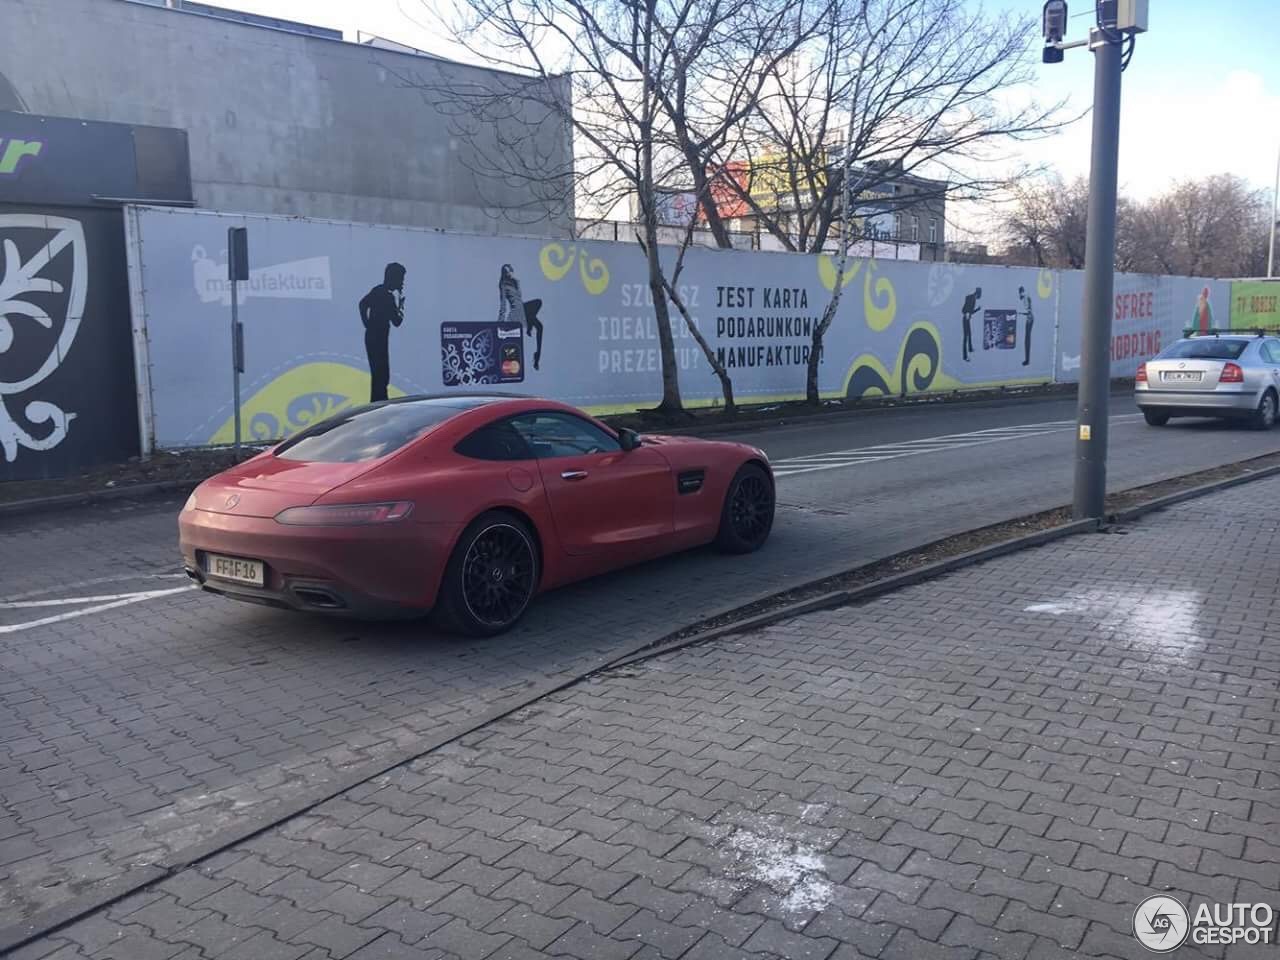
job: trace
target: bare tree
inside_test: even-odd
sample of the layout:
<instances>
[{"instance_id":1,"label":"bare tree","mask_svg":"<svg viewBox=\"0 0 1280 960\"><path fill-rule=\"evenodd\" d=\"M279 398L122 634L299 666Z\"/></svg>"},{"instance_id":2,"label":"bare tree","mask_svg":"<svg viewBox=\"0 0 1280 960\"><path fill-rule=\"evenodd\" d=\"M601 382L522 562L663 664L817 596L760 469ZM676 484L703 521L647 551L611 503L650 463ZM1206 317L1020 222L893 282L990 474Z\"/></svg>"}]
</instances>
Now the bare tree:
<instances>
[{"instance_id":1,"label":"bare tree","mask_svg":"<svg viewBox=\"0 0 1280 960\"><path fill-rule=\"evenodd\" d=\"M1219 174L1196 181L1183 181L1142 207L1140 217L1147 259L1143 266L1154 272L1191 276L1212 276L1225 277L1259 275L1264 270L1263 246L1270 211L1268 199L1263 192L1252 189L1243 178L1232 174Z\"/></svg>"},{"instance_id":2,"label":"bare tree","mask_svg":"<svg viewBox=\"0 0 1280 960\"><path fill-rule=\"evenodd\" d=\"M574 140L573 193L590 198L597 212L605 213L622 203L634 202L638 211L637 241L646 263L662 362L663 393L655 412L669 418L683 413L670 310L673 301L722 382L727 410L733 409L731 383L691 317L671 295L694 230L689 229L675 254L660 243L662 196L679 187L707 195L706 167L689 159L711 153L754 108L761 80L734 71L733 64L759 62L762 70L806 39L811 7L831 0L456 0L456 9L444 20L453 37L484 63L512 71L503 79L464 85L426 69L402 80L452 104L455 132L476 142L494 136L495 120L531 103L554 118ZM551 152L537 148L537 132L505 124L507 140L477 150L476 179L505 184L525 182L531 191L546 191L564 180Z\"/></svg>"},{"instance_id":3,"label":"bare tree","mask_svg":"<svg viewBox=\"0 0 1280 960\"><path fill-rule=\"evenodd\" d=\"M849 243L858 227L859 207L867 195L875 195L874 212L882 216L910 206L986 196L1007 180L991 173L1011 142L1045 135L1060 126L1060 103L1045 107L1028 97L1018 106L1008 95L1034 76L1027 54L1034 27L1028 19L989 15L958 0L843 0L829 19L826 32L775 74L772 92L741 134L750 170L759 167L781 190L757 190L751 181L736 190L756 221L786 248L808 253L829 249L832 230L839 231L837 282L822 320L815 325L806 374L806 399L819 404L818 375L825 335L833 321L849 265ZM918 175L915 191L895 192L888 187Z\"/></svg>"},{"instance_id":4,"label":"bare tree","mask_svg":"<svg viewBox=\"0 0 1280 960\"><path fill-rule=\"evenodd\" d=\"M1267 197L1233 174L1220 174L1197 181L1182 181L1145 203L1122 195L1117 204L1116 268L1120 271L1192 276L1248 276L1263 273L1269 210ZM1066 181L1056 175L1020 183L998 225L1006 243L1004 261L1010 263L1070 269L1083 269L1089 187L1084 177Z\"/></svg>"},{"instance_id":5,"label":"bare tree","mask_svg":"<svg viewBox=\"0 0 1280 960\"><path fill-rule=\"evenodd\" d=\"M934 173L940 182L937 199L985 196L1008 180L990 171L1012 141L1040 137L1062 126L1060 103L1046 107L1029 98L1017 106L1007 94L1034 78L1027 53L1034 30L1030 19L989 15L962 0L837 0L796 54L772 63L758 109L749 114L718 156L711 158L719 170L745 169L747 177L724 176L722 189L736 198L752 218L789 250L811 252L827 249L831 231L840 222L846 161L865 194L914 174ZM918 193L906 198L876 198L882 211L931 199Z\"/></svg>"},{"instance_id":6,"label":"bare tree","mask_svg":"<svg viewBox=\"0 0 1280 960\"><path fill-rule=\"evenodd\" d=\"M715 171L717 192L790 251L828 251L838 232L836 274L847 277L851 233L860 230L857 207L867 207L864 197L875 194L874 212L880 215L944 200L984 197L1008 181L992 172L1011 142L1043 136L1061 126L1061 103L1043 107L1030 97L1017 104L1008 94L1034 78L1029 57L1034 24L1028 19L989 15L961 0L838 0L820 12L810 37L790 54L768 64L757 109L747 113L719 150L705 157L689 158L690 176L703 164ZM806 377L808 402L818 404L817 378L824 339L836 312L830 304L814 328ZM896 194L887 187L914 178L915 190ZM831 298L838 303L842 281Z\"/></svg>"},{"instance_id":7,"label":"bare tree","mask_svg":"<svg viewBox=\"0 0 1280 960\"><path fill-rule=\"evenodd\" d=\"M999 228L1006 242L1008 260L1035 266L1074 269L1083 269L1084 261L1089 188L1087 179L1078 177L1067 182L1055 174L1045 177L1029 178L1013 186L1012 200L1000 219Z\"/></svg>"}]
</instances>

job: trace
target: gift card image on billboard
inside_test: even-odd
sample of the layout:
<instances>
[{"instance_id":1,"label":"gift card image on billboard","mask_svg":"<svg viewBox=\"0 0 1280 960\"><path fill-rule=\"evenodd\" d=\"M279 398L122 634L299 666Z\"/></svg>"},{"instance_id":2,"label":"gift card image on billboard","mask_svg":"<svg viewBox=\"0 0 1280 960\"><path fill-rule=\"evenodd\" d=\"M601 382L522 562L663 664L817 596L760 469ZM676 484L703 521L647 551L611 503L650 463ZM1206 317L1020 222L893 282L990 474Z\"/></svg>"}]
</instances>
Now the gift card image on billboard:
<instances>
[{"instance_id":1,"label":"gift card image on billboard","mask_svg":"<svg viewBox=\"0 0 1280 960\"><path fill-rule=\"evenodd\" d=\"M521 383L524 379L523 330L519 323L461 322L441 324L442 374L444 385L450 387L489 384Z\"/></svg>"},{"instance_id":2,"label":"gift card image on billboard","mask_svg":"<svg viewBox=\"0 0 1280 960\"><path fill-rule=\"evenodd\" d=\"M1012 349L1016 348L1017 332L1017 312L1013 309L986 309L983 314L983 339L984 349Z\"/></svg>"}]
</instances>

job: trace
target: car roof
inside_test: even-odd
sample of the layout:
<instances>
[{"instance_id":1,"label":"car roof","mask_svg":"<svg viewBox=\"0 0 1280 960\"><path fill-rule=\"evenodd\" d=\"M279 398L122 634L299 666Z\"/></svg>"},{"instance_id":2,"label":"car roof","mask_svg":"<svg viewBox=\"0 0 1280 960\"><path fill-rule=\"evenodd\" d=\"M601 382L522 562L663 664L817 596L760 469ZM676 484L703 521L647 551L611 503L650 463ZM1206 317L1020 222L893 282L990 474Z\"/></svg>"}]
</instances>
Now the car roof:
<instances>
[{"instance_id":1,"label":"car roof","mask_svg":"<svg viewBox=\"0 0 1280 960\"><path fill-rule=\"evenodd\" d=\"M422 394L399 397L368 405L373 406L401 404L425 405L467 410L487 405L517 400L525 400L536 399L526 395L512 394L454 393L456 394Z\"/></svg>"}]
</instances>

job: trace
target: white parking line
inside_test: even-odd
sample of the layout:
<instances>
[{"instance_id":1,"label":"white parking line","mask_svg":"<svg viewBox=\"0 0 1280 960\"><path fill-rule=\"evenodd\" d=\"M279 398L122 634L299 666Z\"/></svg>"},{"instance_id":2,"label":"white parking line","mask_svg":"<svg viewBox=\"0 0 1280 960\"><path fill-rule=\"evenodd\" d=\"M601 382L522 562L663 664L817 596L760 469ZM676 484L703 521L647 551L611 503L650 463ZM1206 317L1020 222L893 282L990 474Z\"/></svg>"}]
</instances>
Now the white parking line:
<instances>
[{"instance_id":1,"label":"white parking line","mask_svg":"<svg viewBox=\"0 0 1280 960\"><path fill-rule=\"evenodd\" d=\"M196 589L194 584L161 590L144 591L132 594L115 595L116 599L71 611L21 623L0 625L0 635L15 633L36 627L65 621L91 614L125 606L151 599ZM77 603L106 599L102 597L83 597L52 601L40 601L44 605L73 605ZM23 605L20 603L9 603L2 606L11 609Z\"/></svg>"},{"instance_id":2,"label":"white parking line","mask_svg":"<svg viewBox=\"0 0 1280 960\"><path fill-rule=\"evenodd\" d=\"M126 593L51 599L7 601L0 602L0 610L7 609L20 609L63 606L70 606L79 604L100 603L136 597L144 593L148 595L162 595L162 592L152 591L134 591Z\"/></svg>"},{"instance_id":3,"label":"white parking line","mask_svg":"<svg viewBox=\"0 0 1280 960\"><path fill-rule=\"evenodd\" d=\"M831 452L818 453L773 461L774 476L778 478L875 462L1044 435L1074 429L1076 420L1061 420L1041 423L992 428L978 431L924 438ZM1139 418L1141 414L1123 414L1110 418L1117 421Z\"/></svg>"}]
</instances>

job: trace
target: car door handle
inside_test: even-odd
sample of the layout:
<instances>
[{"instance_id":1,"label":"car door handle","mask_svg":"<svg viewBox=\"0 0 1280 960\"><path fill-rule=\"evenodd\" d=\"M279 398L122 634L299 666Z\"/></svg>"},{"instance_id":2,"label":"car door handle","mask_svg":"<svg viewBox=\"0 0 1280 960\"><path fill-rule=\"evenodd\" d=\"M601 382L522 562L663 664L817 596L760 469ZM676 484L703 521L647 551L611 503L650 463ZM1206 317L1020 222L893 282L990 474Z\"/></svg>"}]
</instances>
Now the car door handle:
<instances>
[{"instance_id":1,"label":"car door handle","mask_svg":"<svg viewBox=\"0 0 1280 960\"><path fill-rule=\"evenodd\" d=\"M569 470L562 472L561 476L563 480L570 481L576 481L586 479L588 476L588 472L584 470Z\"/></svg>"}]
</instances>

